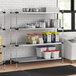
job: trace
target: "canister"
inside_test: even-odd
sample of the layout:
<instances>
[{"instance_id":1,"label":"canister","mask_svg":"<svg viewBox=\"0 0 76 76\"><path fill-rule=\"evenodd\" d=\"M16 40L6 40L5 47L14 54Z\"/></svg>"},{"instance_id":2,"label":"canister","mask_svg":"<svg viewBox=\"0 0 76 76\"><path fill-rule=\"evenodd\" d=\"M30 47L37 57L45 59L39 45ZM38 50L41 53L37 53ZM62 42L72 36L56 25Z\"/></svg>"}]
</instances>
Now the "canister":
<instances>
[{"instance_id":1,"label":"canister","mask_svg":"<svg viewBox=\"0 0 76 76\"><path fill-rule=\"evenodd\" d=\"M44 50L44 58L47 59L51 59L51 51L46 50L45 52Z\"/></svg>"},{"instance_id":2,"label":"canister","mask_svg":"<svg viewBox=\"0 0 76 76\"><path fill-rule=\"evenodd\" d=\"M51 32L52 34L52 41L54 44L55 40L55 32Z\"/></svg>"},{"instance_id":3,"label":"canister","mask_svg":"<svg viewBox=\"0 0 76 76\"><path fill-rule=\"evenodd\" d=\"M47 47L45 46L39 46L41 47L36 47L37 58L38 57L43 57L44 56L43 51L47 50Z\"/></svg>"},{"instance_id":4,"label":"canister","mask_svg":"<svg viewBox=\"0 0 76 76\"><path fill-rule=\"evenodd\" d=\"M51 43L51 37L52 33L46 32L46 43Z\"/></svg>"},{"instance_id":5,"label":"canister","mask_svg":"<svg viewBox=\"0 0 76 76\"><path fill-rule=\"evenodd\" d=\"M31 34L31 40L30 38L31 42L30 40L31 44L36 44L37 43L35 37L35 35L33 34Z\"/></svg>"},{"instance_id":6,"label":"canister","mask_svg":"<svg viewBox=\"0 0 76 76\"><path fill-rule=\"evenodd\" d=\"M27 34L26 37L26 44L30 44L31 34Z\"/></svg>"},{"instance_id":7,"label":"canister","mask_svg":"<svg viewBox=\"0 0 76 76\"><path fill-rule=\"evenodd\" d=\"M58 42L59 42L59 32L55 32L55 41Z\"/></svg>"},{"instance_id":8,"label":"canister","mask_svg":"<svg viewBox=\"0 0 76 76\"><path fill-rule=\"evenodd\" d=\"M43 37L44 43L51 43L51 37L52 33L48 32L43 32Z\"/></svg>"},{"instance_id":9,"label":"canister","mask_svg":"<svg viewBox=\"0 0 76 76\"><path fill-rule=\"evenodd\" d=\"M46 22L40 22L40 28L46 28Z\"/></svg>"},{"instance_id":10,"label":"canister","mask_svg":"<svg viewBox=\"0 0 76 76\"><path fill-rule=\"evenodd\" d=\"M46 32L43 32L43 38L45 44L46 42Z\"/></svg>"},{"instance_id":11,"label":"canister","mask_svg":"<svg viewBox=\"0 0 76 76\"><path fill-rule=\"evenodd\" d=\"M42 34L38 34L39 36L38 42L39 44L43 44L44 43L43 40Z\"/></svg>"},{"instance_id":12,"label":"canister","mask_svg":"<svg viewBox=\"0 0 76 76\"><path fill-rule=\"evenodd\" d=\"M59 58L59 56L60 50L52 50L52 58L55 59Z\"/></svg>"},{"instance_id":13,"label":"canister","mask_svg":"<svg viewBox=\"0 0 76 76\"><path fill-rule=\"evenodd\" d=\"M59 42L59 32L51 32L52 34L52 42Z\"/></svg>"}]
</instances>

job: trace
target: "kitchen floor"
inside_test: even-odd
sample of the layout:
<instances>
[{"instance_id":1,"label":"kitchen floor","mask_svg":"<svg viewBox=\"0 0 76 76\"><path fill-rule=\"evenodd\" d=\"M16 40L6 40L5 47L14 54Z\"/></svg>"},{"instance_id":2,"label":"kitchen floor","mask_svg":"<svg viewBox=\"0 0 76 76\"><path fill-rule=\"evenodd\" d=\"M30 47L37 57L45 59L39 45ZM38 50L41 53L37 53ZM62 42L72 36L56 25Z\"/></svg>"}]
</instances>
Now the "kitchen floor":
<instances>
[{"instance_id":1,"label":"kitchen floor","mask_svg":"<svg viewBox=\"0 0 76 76\"><path fill-rule=\"evenodd\" d=\"M64 60L64 64L62 64L61 60L57 60L55 61L50 61L42 62L38 62L26 63L18 64L18 69L16 69L16 65L14 64L7 64L5 70L4 69L3 65L0 65L0 72L4 72L17 71L22 70L33 69L40 68L51 67L60 66L67 65L71 65L76 66L76 61L72 62L74 63L72 65L69 60ZM75 76L76 76L76 75L75 74Z\"/></svg>"}]
</instances>

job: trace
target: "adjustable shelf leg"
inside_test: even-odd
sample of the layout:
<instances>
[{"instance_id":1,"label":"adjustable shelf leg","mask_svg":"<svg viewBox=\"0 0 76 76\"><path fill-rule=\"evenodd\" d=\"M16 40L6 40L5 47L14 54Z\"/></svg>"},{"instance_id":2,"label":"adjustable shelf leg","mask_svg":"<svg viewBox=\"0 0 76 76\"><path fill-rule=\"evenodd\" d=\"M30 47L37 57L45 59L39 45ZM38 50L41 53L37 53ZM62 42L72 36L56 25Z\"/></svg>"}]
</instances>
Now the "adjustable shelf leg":
<instances>
[{"instance_id":1,"label":"adjustable shelf leg","mask_svg":"<svg viewBox=\"0 0 76 76\"><path fill-rule=\"evenodd\" d=\"M64 58L62 58L62 64L64 64Z\"/></svg>"},{"instance_id":2,"label":"adjustable shelf leg","mask_svg":"<svg viewBox=\"0 0 76 76\"><path fill-rule=\"evenodd\" d=\"M3 65L5 72L6 70L6 64L5 53L5 49L4 51L4 60ZM4 49L6 46L3 46Z\"/></svg>"},{"instance_id":3,"label":"adjustable shelf leg","mask_svg":"<svg viewBox=\"0 0 76 76\"><path fill-rule=\"evenodd\" d=\"M72 63L70 64L73 64L73 60L69 61Z\"/></svg>"},{"instance_id":4,"label":"adjustable shelf leg","mask_svg":"<svg viewBox=\"0 0 76 76\"><path fill-rule=\"evenodd\" d=\"M17 57L17 44L16 47L16 69L18 69Z\"/></svg>"}]
</instances>

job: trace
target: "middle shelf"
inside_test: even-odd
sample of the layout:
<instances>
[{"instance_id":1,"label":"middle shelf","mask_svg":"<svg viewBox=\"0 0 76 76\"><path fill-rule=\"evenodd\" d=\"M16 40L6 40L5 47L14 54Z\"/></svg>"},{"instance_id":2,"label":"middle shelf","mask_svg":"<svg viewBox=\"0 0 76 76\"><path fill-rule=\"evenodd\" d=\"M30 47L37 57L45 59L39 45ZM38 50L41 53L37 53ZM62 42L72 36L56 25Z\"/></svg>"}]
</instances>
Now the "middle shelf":
<instances>
[{"instance_id":1,"label":"middle shelf","mask_svg":"<svg viewBox=\"0 0 76 76\"><path fill-rule=\"evenodd\" d=\"M57 42L55 43L49 43L37 44L31 44L19 43L15 44L17 43L9 43L14 46L16 45L21 46L38 46L49 45L55 45L59 44L57 45L62 44L61 42Z\"/></svg>"}]
</instances>

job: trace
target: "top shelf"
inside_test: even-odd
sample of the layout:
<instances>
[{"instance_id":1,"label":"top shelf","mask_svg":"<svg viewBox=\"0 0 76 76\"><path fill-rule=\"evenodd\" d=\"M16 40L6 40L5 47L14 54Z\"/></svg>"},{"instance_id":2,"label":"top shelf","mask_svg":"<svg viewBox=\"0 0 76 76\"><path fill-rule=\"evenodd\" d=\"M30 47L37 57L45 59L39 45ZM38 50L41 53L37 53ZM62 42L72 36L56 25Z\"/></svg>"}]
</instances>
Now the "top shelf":
<instances>
[{"instance_id":1,"label":"top shelf","mask_svg":"<svg viewBox=\"0 0 76 76\"><path fill-rule=\"evenodd\" d=\"M60 12L58 12L19 12L19 14L56 14Z\"/></svg>"},{"instance_id":2,"label":"top shelf","mask_svg":"<svg viewBox=\"0 0 76 76\"><path fill-rule=\"evenodd\" d=\"M24 13L22 9L24 8L20 9L9 9L11 10L7 9L2 10L4 9L2 9L0 12L1 15L2 13L5 14L55 14L59 13L59 8L55 7L45 7L46 9L45 13L44 11L34 12L29 11L31 12L29 12L25 11ZM29 7L29 9L30 9L30 8Z\"/></svg>"}]
</instances>

